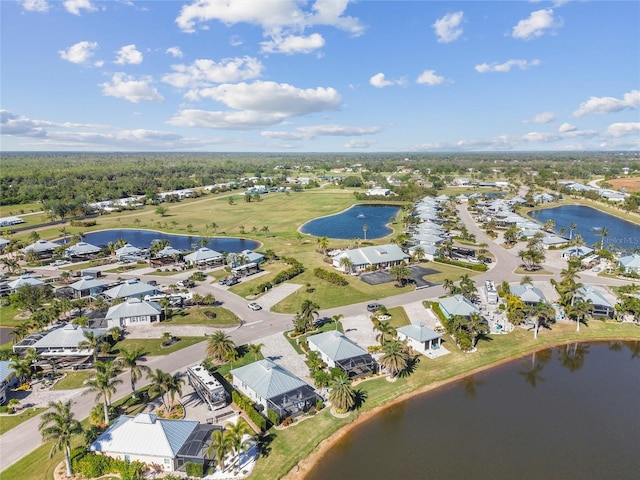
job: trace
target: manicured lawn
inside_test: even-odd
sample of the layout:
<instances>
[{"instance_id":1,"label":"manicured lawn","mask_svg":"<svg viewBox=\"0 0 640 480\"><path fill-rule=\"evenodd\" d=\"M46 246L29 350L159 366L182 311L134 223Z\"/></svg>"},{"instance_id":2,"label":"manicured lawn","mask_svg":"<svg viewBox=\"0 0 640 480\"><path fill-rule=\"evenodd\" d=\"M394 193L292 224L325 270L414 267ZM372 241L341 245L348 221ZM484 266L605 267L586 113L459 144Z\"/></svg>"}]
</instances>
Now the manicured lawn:
<instances>
[{"instance_id":1,"label":"manicured lawn","mask_svg":"<svg viewBox=\"0 0 640 480\"><path fill-rule=\"evenodd\" d=\"M410 320L404 308L402 307L394 307L387 310L391 316L391 317L388 321L390 325L396 329L403 326L410 325Z\"/></svg>"},{"instance_id":2,"label":"manicured lawn","mask_svg":"<svg viewBox=\"0 0 640 480\"><path fill-rule=\"evenodd\" d=\"M134 348L141 348L145 352L147 356L155 356L166 355L198 343L204 341L204 337L181 337L179 341L169 347L161 347L162 339L125 339L115 344L112 351L113 354L117 355L121 347L124 347L130 350Z\"/></svg>"},{"instance_id":3,"label":"manicured lawn","mask_svg":"<svg viewBox=\"0 0 640 480\"><path fill-rule=\"evenodd\" d=\"M84 385L84 381L90 378L95 375L95 372L87 370L86 371L68 372L64 378L60 380L54 385L53 390L66 390L82 388Z\"/></svg>"},{"instance_id":4,"label":"manicured lawn","mask_svg":"<svg viewBox=\"0 0 640 480\"><path fill-rule=\"evenodd\" d=\"M305 355L305 353L299 345L299 342L305 341L310 336L336 329L335 323L331 322L320 326L314 330L307 333L294 338L290 337L288 332L283 332L283 334L292 347L298 354ZM342 324L339 320L337 327L337 330L342 333L344 333L344 329Z\"/></svg>"},{"instance_id":5,"label":"manicured lawn","mask_svg":"<svg viewBox=\"0 0 640 480\"><path fill-rule=\"evenodd\" d=\"M226 327L240 324L240 319L233 313L227 309L218 306L212 307L190 307L189 309L173 312L170 319L163 322L170 325L174 324L181 325L204 325ZM215 314L215 318L211 318L206 315L205 312L211 312Z\"/></svg>"},{"instance_id":6,"label":"manicured lawn","mask_svg":"<svg viewBox=\"0 0 640 480\"><path fill-rule=\"evenodd\" d=\"M0 326L7 327L14 327L25 321L25 319L20 319L14 318L22 312L13 306L9 305L0 307Z\"/></svg>"},{"instance_id":7,"label":"manicured lawn","mask_svg":"<svg viewBox=\"0 0 640 480\"><path fill-rule=\"evenodd\" d=\"M0 435L1 435L20 424L38 415L43 412L46 408L28 408L21 411L20 413L12 415L4 415L0 416Z\"/></svg>"}]
</instances>

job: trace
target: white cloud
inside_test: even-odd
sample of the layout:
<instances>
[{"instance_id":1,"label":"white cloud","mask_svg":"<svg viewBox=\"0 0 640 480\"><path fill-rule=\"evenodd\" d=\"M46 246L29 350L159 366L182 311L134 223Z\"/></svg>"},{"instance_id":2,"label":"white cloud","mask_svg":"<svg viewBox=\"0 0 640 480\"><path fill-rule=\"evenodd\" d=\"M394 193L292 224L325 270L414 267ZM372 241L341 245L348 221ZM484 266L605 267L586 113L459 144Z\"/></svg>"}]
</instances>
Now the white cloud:
<instances>
[{"instance_id":1,"label":"white cloud","mask_svg":"<svg viewBox=\"0 0 640 480\"><path fill-rule=\"evenodd\" d=\"M121 72L117 72L113 76L110 83L106 82L101 84L103 95L116 97L125 99L133 103L138 103L142 101L162 102L164 99L155 88L150 85L153 80L149 77L142 77L138 80Z\"/></svg>"},{"instance_id":2,"label":"white cloud","mask_svg":"<svg viewBox=\"0 0 640 480\"><path fill-rule=\"evenodd\" d=\"M524 123L535 123L542 124L549 123L555 120L556 118L555 114L552 112L545 112L537 114L532 118L523 122Z\"/></svg>"},{"instance_id":3,"label":"white cloud","mask_svg":"<svg viewBox=\"0 0 640 480\"><path fill-rule=\"evenodd\" d=\"M626 123L614 123L610 125L604 133L605 136L617 138L633 134L637 134L640 133L640 122L630 122Z\"/></svg>"},{"instance_id":4,"label":"white cloud","mask_svg":"<svg viewBox=\"0 0 640 480\"><path fill-rule=\"evenodd\" d=\"M521 70L525 70L533 66L539 66L541 62L537 59L535 59L530 61L524 60L511 59L503 63L499 63L495 62L490 64L485 63L477 65L474 67L476 71L480 73L495 72L508 72L514 67L520 68Z\"/></svg>"},{"instance_id":5,"label":"white cloud","mask_svg":"<svg viewBox=\"0 0 640 480\"><path fill-rule=\"evenodd\" d=\"M624 109L633 108L638 108L640 105L640 90L633 90L625 94L621 100L613 97L590 97L588 101L581 103L580 107L571 115L578 117L594 113L607 113L616 112Z\"/></svg>"},{"instance_id":6,"label":"white cloud","mask_svg":"<svg viewBox=\"0 0 640 480\"><path fill-rule=\"evenodd\" d=\"M341 98L337 91L332 88L300 89L287 84L280 84L273 82L257 82L251 83L225 84L214 87L202 89L198 93L198 98L208 98L226 105L232 111L210 111L191 109L186 109L181 111L168 122L173 125L190 126L213 128L241 129L261 127L280 123L290 117L304 115L338 108Z\"/></svg>"},{"instance_id":7,"label":"white cloud","mask_svg":"<svg viewBox=\"0 0 640 480\"><path fill-rule=\"evenodd\" d=\"M46 0L24 0L22 3L24 11L42 12L46 12L49 10L50 6Z\"/></svg>"},{"instance_id":8,"label":"white cloud","mask_svg":"<svg viewBox=\"0 0 640 480\"><path fill-rule=\"evenodd\" d=\"M76 64L81 64L85 63L94 55L95 51L98 47L98 43L96 42L83 41L75 44L65 50L61 50L58 52L61 58Z\"/></svg>"},{"instance_id":9,"label":"white cloud","mask_svg":"<svg viewBox=\"0 0 640 480\"><path fill-rule=\"evenodd\" d=\"M183 57L183 53L179 47L175 46L171 47L166 50L166 53L174 57L175 58L181 58Z\"/></svg>"},{"instance_id":10,"label":"white cloud","mask_svg":"<svg viewBox=\"0 0 640 480\"><path fill-rule=\"evenodd\" d=\"M529 18L519 21L517 25L513 27L512 37L527 40L542 36L547 30L558 26L555 21L553 15L554 14L553 9L545 9L532 12Z\"/></svg>"},{"instance_id":11,"label":"white cloud","mask_svg":"<svg viewBox=\"0 0 640 480\"><path fill-rule=\"evenodd\" d=\"M417 83L422 84L426 84L432 86L438 85L444 82L445 78L436 74L434 70L425 70L417 79Z\"/></svg>"},{"instance_id":12,"label":"white cloud","mask_svg":"<svg viewBox=\"0 0 640 480\"><path fill-rule=\"evenodd\" d=\"M458 12L447 14L443 17L437 20L432 26L437 37L437 41L441 43L448 43L457 40L463 32L463 30L460 26L463 19L463 11L458 11Z\"/></svg>"},{"instance_id":13,"label":"white cloud","mask_svg":"<svg viewBox=\"0 0 640 480\"><path fill-rule=\"evenodd\" d=\"M213 84L221 83L234 82L253 79L261 76L263 66L261 62L255 58L246 56L245 57L224 59L219 62L207 59L200 59L196 60L190 65L178 64L171 67L174 73L167 74L162 77L162 81L178 88L193 88L209 86Z\"/></svg>"},{"instance_id":14,"label":"white cloud","mask_svg":"<svg viewBox=\"0 0 640 480\"><path fill-rule=\"evenodd\" d=\"M82 10L91 11L95 11L96 9L89 0L64 0L63 4L66 10L70 13L76 15L80 15Z\"/></svg>"},{"instance_id":15,"label":"white cloud","mask_svg":"<svg viewBox=\"0 0 640 480\"><path fill-rule=\"evenodd\" d=\"M265 53L283 53L289 55L297 53L302 53L307 54L321 48L325 45L325 40L319 33L314 33L309 36L303 36L293 35L282 37L278 35L273 37L270 41L261 42L261 51Z\"/></svg>"},{"instance_id":16,"label":"white cloud","mask_svg":"<svg viewBox=\"0 0 640 480\"><path fill-rule=\"evenodd\" d=\"M344 15L349 0L316 0L309 10L303 10L304 3L293 0L280 0L273 2L257 2L253 0L195 0L190 4L182 7L179 15L176 19L176 23L181 30L194 33L196 25L216 20L227 25L233 25L239 23L248 23L261 26L266 32L287 28L291 28L300 31L307 27L317 25L332 26L349 32L354 35L361 35L364 29L358 19Z\"/></svg>"},{"instance_id":17,"label":"white cloud","mask_svg":"<svg viewBox=\"0 0 640 480\"><path fill-rule=\"evenodd\" d=\"M356 149L368 148L375 144L377 142L367 140L359 139L350 139L344 146L344 148L351 149Z\"/></svg>"},{"instance_id":18,"label":"white cloud","mask_svg":"<svg viewBox=\"0 0 640 480\"><path fill-rule=\"evenodd\" d=\"M143 56L141 52L137 50L135 44L132 44L121 47L117 54L117 59L113 62L121 65L130 64L140 64L143 60Z\"/></svg>"},{"instance_id":19,"label":"white cloud","mask_svg":"<svg viewBox=\"0 0 640 480\"><path fill-rule=\"evenodd\" d=\"M371 135L382 131L381 127L359 127L335 125L317 125L313 126L296 127L295 131L267 131L261 132L261 135L270 138L282 140L307 140L312 139L318 136L354 136Z\"/></svg>"},{"instance_id":20,"label":"white cloud","mask_svg":"<svg viewBox=\"0 0 640 480\"><path fill-rule=\"evenodd\" d=\"M561 133L565 133L572 132L577 130L577 127L569 123L565 122L566 123L561 124L558 130Z\"/></svg>"},{"instance_id":21,"label":"white cloud","mask_svg":"<svg viewBox=\"0 0 640 480\"><path fill-rule=\"evenodd\" d=\"M393 80L387 80L383 73L378 73L369 78L369 83L373 86L377 88L382 88L395 85L402 85L405 83L403 79Z\"/></svg>"}]
</instances>

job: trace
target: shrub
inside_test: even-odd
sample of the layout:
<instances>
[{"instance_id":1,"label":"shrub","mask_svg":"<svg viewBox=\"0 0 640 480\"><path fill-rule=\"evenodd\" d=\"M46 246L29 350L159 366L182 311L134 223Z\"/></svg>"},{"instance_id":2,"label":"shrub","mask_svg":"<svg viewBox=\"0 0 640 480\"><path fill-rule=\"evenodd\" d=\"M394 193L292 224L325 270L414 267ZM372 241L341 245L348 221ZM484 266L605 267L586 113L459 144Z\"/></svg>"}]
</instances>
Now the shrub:
<instances>
[{"instance_id":1,"label":"shrub","mask_svg":"<svg viewBox=\"0 0 640 480\"><path fill-rule=\"evenodd\" d=\"M314 269L314 275L319 278L337 286L344 286L348 285L348 281L341 275L336 272L331 271L318 267Z\"/></svg>"},{"instance_id":2,"label":"shrub","mask_svg":"<svg viewBox=\"0 0 640 480\"><path fill-rule=\"evenodd\" d=\"M271 282L265 282L256 286L254 292L256 295L264 292L267 290L272 288L273 286Z\"/></svg>"},{"instance_id":3,"label":"shrub","mask_svg":"<svg viewBox=\"0 0 640 480\"><path fill-rule=\"evenodd\" d=\"M286 427L287 426L291 425L293 422L292 418L290 416L286 416L288 417L285 417L281 424L281 425Z\"/></svg>"},{"instance_id":4,"label":"shrub","mask_svg":"<svg viewBox=\"0 0 640 480\"><path fill-rule=\"evenodd\" d=\"M251 400L245 397L235 390L232 390L232 399L235 404L244 411L250 419L261 431L265 431L267 427L267 422L265 418L255 409Z\"/></svg>"},{"instance_id":5,"label":"shrub","mask_svg":"<svg viewBox=\"0 0 640 480\"><path fill-rule=\"evenodd\" d=\"M271 409L267 409L267 417L272 424L275 425L279 425L281 421L280 417L277 412Z\"/></svg>"},{"instance_id":6,"label":"shrub","mask_svg":"<svg viewBox=\"0 0 640 480\"><path fill-rule=\"evenodd\" d=\"M287 258L283 257L282 260L287 264L291 265L289 268L277 274L273 281L274 284L278 284L286 281L304 272L304 267L302 263L293 258Z\"/></svg>"},{"instance_id":7,"label":"shrub","mask_svg":"<svg viewBox=\"0 0 640 480\"><path fill-rule=\"evenodd\" d=\"M200 478L204 476L204 466L202 463L190 462L185 462L185 471L188 477L193 477Z\"/></svg>"},{"instance_id":8,"label":"shrub","mask_svg":"<svg viewBox=\"0 0 640 480\"><path fill-rule=\"evenodd\" d=\"M487 265L481 263L477 264L470 264L470 263L453 260L446 258L438 257L433 260L436 262L447 264L481 272L487 271L488 269Z\"/></svg>"},{"instance_id":9,"label":"shrub","mask_svg":"<svg viewBox=\"0 0 640 480\"><path fill-rule=\"evenodd\" d=\"M8 407L7 405L4 405L0 406L0 413L8 413Z\"/></svg>"}]
</instances>

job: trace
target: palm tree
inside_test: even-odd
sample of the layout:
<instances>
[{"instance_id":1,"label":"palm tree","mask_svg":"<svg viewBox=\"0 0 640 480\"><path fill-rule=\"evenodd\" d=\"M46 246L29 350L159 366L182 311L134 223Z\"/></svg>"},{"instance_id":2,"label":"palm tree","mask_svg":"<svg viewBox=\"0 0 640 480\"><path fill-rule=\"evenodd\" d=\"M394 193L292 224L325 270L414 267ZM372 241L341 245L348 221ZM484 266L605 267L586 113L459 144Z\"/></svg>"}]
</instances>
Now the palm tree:
<instances>
[{"instance_id":1,"label":"palm tree","mask_svg":"<svg viewBox=\"0 0 640 480\"><path fill-rule=\"evenodd\" d=\"M351 381L347 376L339 375L332 379L330 386L329 400L330 400L337 412L342 413L352 409L355 405L356 395L354 390L351 385Z\"/></svg>"},{"instance_id":2,"label":"palm tree","mask_svg":"<svg viewBox=\"0 0 640 480\"><path fill-rule=\"evenodd\" d=\"M446 278L443 282L442 286L445 291L450 295L454 295L456 293L457 287L454 283L454 281L448 278Z\"/></svg>"},{"instance_id":3,"label":"palm tree","mask_svg":"<svg viewBox=\"0 0 640 480\"><path fill-rule=\"evenodd\" d=\"M13 377L17 377L20 383L20 384L24 384L26 380L30 379L33 373L32 362L30 359L23 358L25 359L15 358L10 364L11 371L10 376Z\"/></svg>"},{"instance_id":4,"label":"palm tree","mask_svg":"<svg viewBox=\"0 0 640 480\"><path fill-rule=\"evenodd\" d=\"M165 395L168 391L171 380L171 375L165 372L160 369L156 369L155 373L153 372L149 373L147 377L151 384L149 391L149 396L154 397L160 395L164 407L168 410L168 406L165 397Z\"/></svg>"},{"instance_id":5,"label":"palm tree","mask_svg":"<svg viewBox=\"0 0 640 480\"><path fill-rule=\"evenodd\" d=\"M345 255L340 258L339 263L340 267L342 268L345 273L352 273L353 265L352 261L349 257Z\"/></svg>"},{"instance_id":6,"label":"palm tree","mask_svg":"<svg viewBox=\"0 0 640 480\"><path fill-rule=\"evenodd\" d=\"M413 251L413 257L417 263L421 262L425 257L425 252L424 248L420 246L416 246Z\"/></svg>"},{"instance_id":7,"label":"palm tree","mask_svg":"<svg viewBox=\"0 0 640 480\"><path fill-rule=\"evenodd\" d=\"M569 228L570 233L569 240L572 240L573 238L573 231L577 228L577 224L575 222L571 222Z\"/></svg>"},{"instance_id":8,"label":"palm tree","mask_svg":"<svg viewBox=\"0 0 640 480\"><path fill-rule=\"evenodd\" d=\"M235 464L235 471L237 472L239 464L239 456L242 451L245 451L251 445L254 432L244 418L239 417L236 423L229 422L226 427L225 435L227 436L231 449L234 454L235 458L233 463ZM245 439L246 434L252 438L250 439Z\"/></svg>"},{"instance_id":9,"label":"palm tree","mask_svg":"<svg viewBox=\"0 0 640 480\"><path fill-rule=\"evenodd\" d=\"M120 354L119 361L122 367L129 370L131 385L132 397L136 399L136 390L135 386L137 381L141 379L143 372L148 374L152 371L148 366L140 364L137 362L145 360L145 351L140 347L133 347L130 351L123 346L120 350Z\"/></svg>"},{"instance_id":10,"label":"palm tree","mask_svg":"<svg viewBox=\"0 0 640 480\"><path fill-rule=\"evenodd\" d=\"M172 409L175 404L175 395L178 394L182 397L182 387L185 382L185 380L180 373L178 373L171 375L170 373L166 378L166 391L168 395L170 402L169 408Z\"/></svg>"},{"instance_id":11,"label":"palm tree","mask_svg":"<svg viewBox=\"0 0 640 480\"><path fill-rule=\"evenodd\" d=\"M72 401L70 400L64 403L62 401L54 402L49 402L49 410L42 415L39 428L43 441L47 441L51 440L54 442L49 455L50 459L57 451L64 450L67 477L73 476L70 457L71 451L71 440L73 436L82 433L82 427L79 421L76 420L71 410Z\"/></svg>"},{"instance_id":12,"label":"palm tree","mask_svg":"<svg viewBox=\"0 0 640 480\"><path fill-rule=\"evenodd\" d=\"M367 224L363 224L362 228L365 242L367 238L366 236L366 233L368 229L368 228Z\"/></svg>"},{"instance_id":13,"label":"palm tree","mask_svg":"<svg viewBox=\"0 0 640 480\"><path fill-rule=\"evenodd\" d=\"M104 362L100 361L95 361L96 375L86 381L86 386L89 387L85 393L97 392L96 400L103 398L104 416L104 420L106 425L110 423L109 416L109 410L111 395L115 393L117 385L121 384L123 380L116 377L122 372L119 362L111 361Z\"/></svg>"},{"instance_id":14,"label":"palm tree","mask_svg":"<svg viewBox=\"0 0 640 480\"><path fill-rule=\"evenodd\" d=\"M553 231L555 227L555 222L553 219L549 219L545 222L544 226L544 230L548 232L553 232Z\"/></svg>"},{"instance_id":15,"label":"palm tree","mask_svg":"<svg viewBox=\"0 0 640 480\"><path fill-rule=\"evenodd\" d=\"M337 331L338 329L338 325L341 319L345 317L344 316L343 314L336 314L331 317L331 318L335 326L335 330Z\"/></svg>"},{"instance_id":16,"label":"palm tree","mask_svg":"<svg viewBox=\"0 0 640 480\"><path fill-rule=\"evenodd\" d=\"M97 335L93 332L89 331L85 331L84 334L85 340L78 343L78 349L85 349L92 350L92 354L94 363L96 363L99 349L100 345L103 340L103 336Z\"/></svg>"},{"instance_id":17,"label":"palm tree","mask_svg":"<svg viewBox=\"0 0 640 480\"><path fill-rule=\"evenodd\" d=\"M225 465L224 463L226 455L233 449L232 443L232 439L225 434L224 430L217 429L212 432L211 437L212 442L210 447L207 450L207 455L216 459L220 467L222 473L225 471Z\"/></svg>"},{"instance_id":18,"label":"palm tree","mask_svg":"<svg viewBox=\"0 0 640 480\"><path fill-rule=\"evenodd\" d=\"M469 332L471 336L472 343L471 347L475 347L477 343L477 340L480 334L485 334L487 331L487 323L484 317L477 313L472 313L469 317L467 322L466 327Z\"/></svg>"},{"instance_id":19,"label":"palm tree","mask_svg":"<svg viewBox=\"0 0 640 480\"><path fill-rule=\"evenodd\" d=\"M230 352L236 350L236 346L231 337L221 330L217 330L212 335L208 335L207 354L208 357L219 363L226 361Z\"/></svg>"},{"instance_id":20,"label":"palm tree","mask_svg":"<svg viewBox=\"0 0 640 480\"><path fill-rule=\"evenodd\" d=\"M301 306L300 311L296 316L294 321L296 332L303 333L313 329L313 320L319 316L319 305L308 299L307 299L302 302Z\"/></svg>"},{"instance_id":21,"label":"palm tree","mask_svg":"<svg viewBox=\"0 0 640 480\"><path fill-rule=\"evenodd\" d=\"M409 360L409 354L405 345L401 341L396 340L385 343L382 348L383 354L380 358L380 363L384 368L388 370L391 376L395 377L407 368Z\"/></svg>"},{"instance_id":22,"label":"palm tree","mask_svg":"<svg viewBox=\"0 0 640 480\"><path fill-rule=\"evenodd\" d=\"M568 317L576 319L576 332L580 332L580 323L586 323L586 318L592 310L593 305L590 301L580 297L578 297L568 309Z\"/></svg>"},{"instance_id":23,"label":"palm tree","mask_svg":"<svg viewBox=\"0 0 640 480\"><path fill-rule=\"evenodd\" d=\"M523 275L520 280L520 285L523 285L532 284L533 280L531 276L529 275Z\"/></svg>"},{"instance_id":24,"label":"palm tree","mask_svg":"<svg viewBox=\"0 0 640 480\"><path fill-rule=\"evenodd\" d=\"M325 255L328 249L329 243L329 239L325 236L323 237L318 237L317 240L318 245L321 251L322 251Z\"/></svg>"},{"instance_id":25,"label":"palm tree","mask_svg":"<svg viewBox=\"0 0 640 480\"><path fill-rule=\"evenodd\" d=\"M376 318L373 322L374 326L374 330L376 330L379 332L375 337L382 347L389 341L395 339L397 333L395 328L387 321L382 321Z\"/></svg>"},{"instance_id":26,"label":"palm tree","mask_svg":"<svg viewBox=\"0 0 640 480\"><path fill-rule=\"evenodd\" d=\"M547 323L555 318L555 310L553 306L547 302L540 302L535 305L534 312L534 339L537 339L539 329L540 325L546 325Z\"/></svg>"},{"instance_id":27,"label":"palm tree","mask_svg":"<svg viewBox=\"0 0 640 480\"><path fill-rule=\"evenodd\" d=\"M256 361L258 360L258 356L261 354L261 350L264 345L263 343L260 343L256 344L248 344L248 347L247 345L249 351L254 354L254 360Z\"/></svg>"},{"instance_id":28,"label":"palm tree","mask_svg":"<svg viewBox=\"0 0 640 480\"><path fill-rule=\"evenodd\" d=\"M390 270L390 274L394 277L396 281L398 286L403 286L406 280L411 277L411 271L406 265L402 264L394 265Z\"/></svg>"},{"instance_id":29,"label":"palm tree","mask_svg":"<svg viewBox=\"0 0 640 480\"><path fill-rule=\"evenodd\" d=\"M603 251L605 247L604 243L605 237L609 236L609 232L607 228L606 227L602 227L600 230L601 242L601 248Z\"/></svg>"}]
</instances>

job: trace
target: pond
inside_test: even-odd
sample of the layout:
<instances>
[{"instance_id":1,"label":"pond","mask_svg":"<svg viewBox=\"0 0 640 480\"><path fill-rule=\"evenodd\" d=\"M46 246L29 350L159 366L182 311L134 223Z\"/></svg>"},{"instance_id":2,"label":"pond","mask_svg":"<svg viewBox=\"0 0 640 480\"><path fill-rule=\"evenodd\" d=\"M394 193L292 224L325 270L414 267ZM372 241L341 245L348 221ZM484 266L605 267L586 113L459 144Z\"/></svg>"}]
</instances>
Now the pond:
<instances>
[{"instance_id":1,"label":"pond","mask_svg":"<svg viewBox=\"0 0 640 480\"><path fill-rule=\"evenodd\" d=\"M514 479L636 479L640 470L640 418L637 407L640 396L640 341L566 345L531 355L393 406L349 432L332 447L305 479L310 480L333 479L365 480L378 479L428 479L467 480L471 478Z\"/></svg>"},{"instance_id":2,"label":"pond","mask_svg":"<svg viewBox=\"0 0 640 480\"><path fill-rule=\"evenodd\" d=\"M615 250L631 252L634 248L640 248L640 225L620 219L612 215L587 206L575 205L566 205L557 207L528 212L531 217L543 224L550 219L555 221L555 232L569 239L570 225L575 222L576 228L572 235L579 233L589 247L602 240L600 232L603 227L609 232L604 239L605 246L610 246Z\"/></svg>"},{"instance_id":3,"label":"pond","mask_svg":"<svg viewBox=\"0 0 640 480\"><path fill-rule=\"evenodd\" d=\"M156 240L167 240L173 248L184 250L193 250L201 246L199 242L203 237L171 234L150 230L124 229L115 229L88 233L84 235L83 240L84 241L97 246L102 246L106 245L110 242L115 242L121 238L137 248L149 248L152 243ZM222 237L207 237L208 241L205 246L213 250L220 252L240 252L247 249L253 250L259 247L260 243L256 241L242 238Z\"/></svg>"},{"instance_id":4,"label":"pond","mask_svg":"<svg viewBox=\"0 0 640 480\"><path fill-rule=\"evenodd\" d=\"M346 210L334 215L318 218L305 223L301 228L301 232L319 237L325 237L341 239L348 239L357 238L367 240L385 237L394 231L386 225L395 219L401 207L385 205L355 205Z\"/></svg>"}]
</instances>

